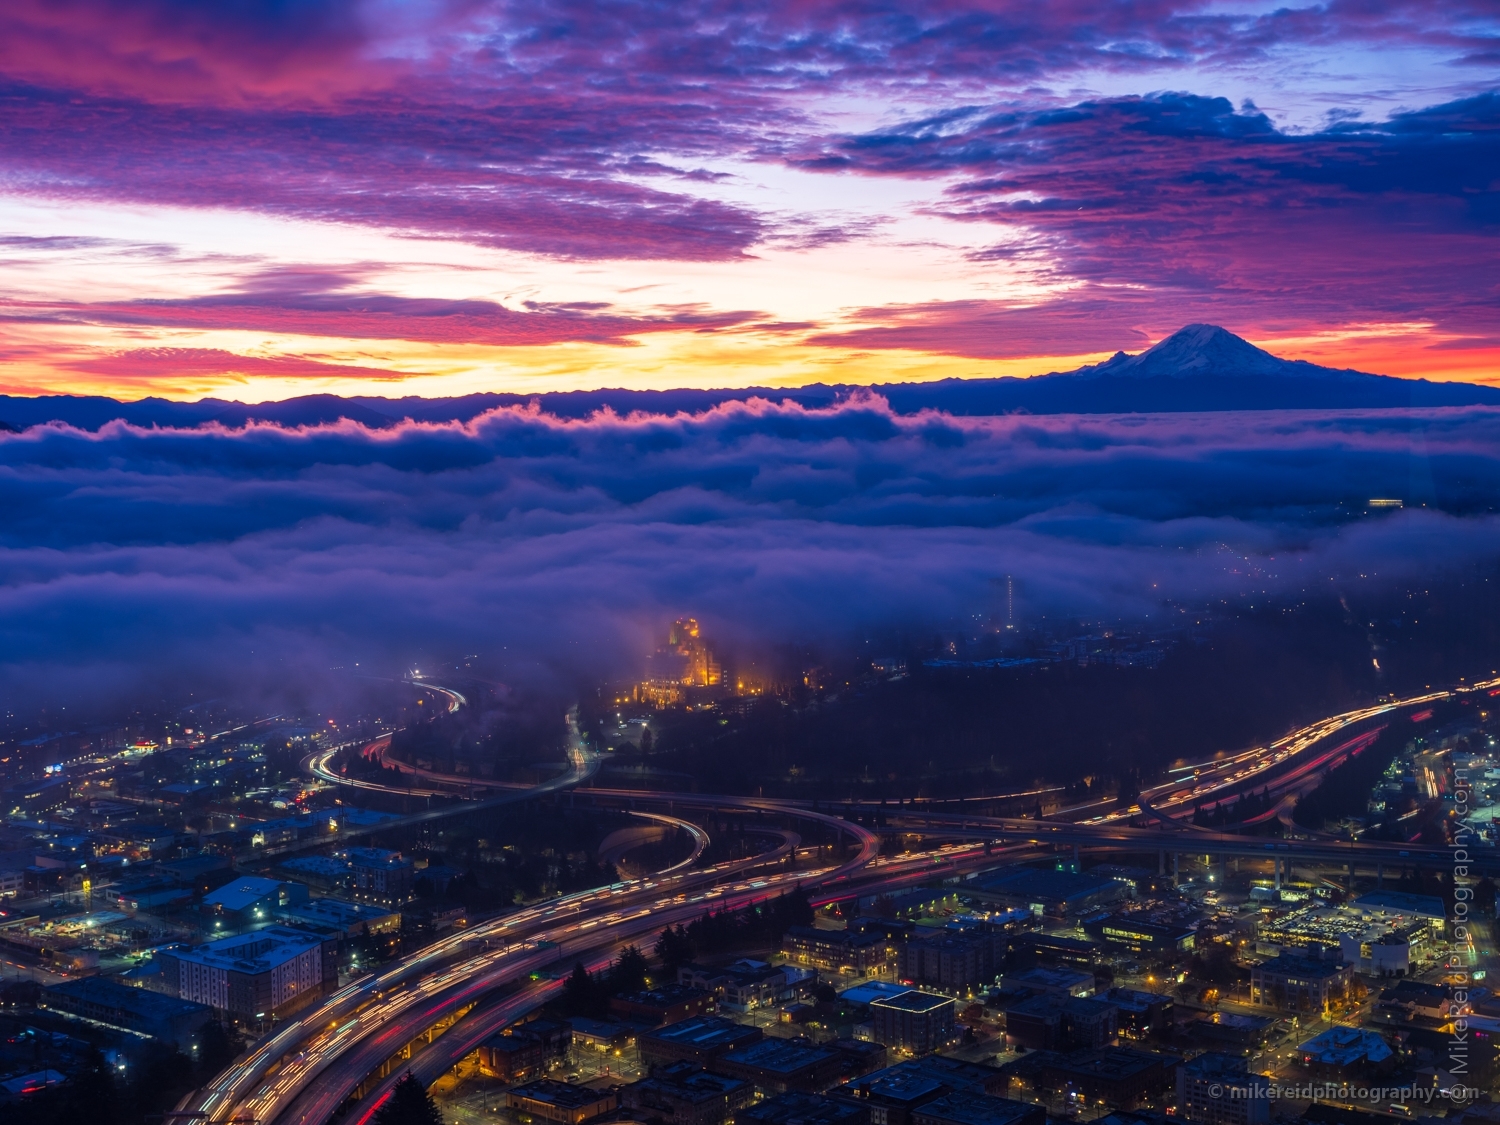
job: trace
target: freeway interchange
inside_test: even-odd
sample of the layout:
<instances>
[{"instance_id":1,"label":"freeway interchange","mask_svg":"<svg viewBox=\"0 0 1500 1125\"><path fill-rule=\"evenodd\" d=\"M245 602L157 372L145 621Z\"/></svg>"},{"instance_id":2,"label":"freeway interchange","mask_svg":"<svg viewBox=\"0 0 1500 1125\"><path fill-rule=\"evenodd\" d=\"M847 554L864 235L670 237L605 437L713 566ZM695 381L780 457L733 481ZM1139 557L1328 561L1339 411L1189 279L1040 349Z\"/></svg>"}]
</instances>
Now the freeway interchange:
<instances>
[{"instance_id":1,"label":"freeway interchange","mask_svg":"<svg viewBox=\"0 0 1500 1125\"><path fill-rule=\"evenodd\" d=\"M1299 784L1346 759L1354 739L1329 748L1329 740L1455 694L1446 690L1380 704L1323 719L1264 747L1174 770L1168 781L1143 792L1138 804L1121 810L1089 805L1060 810L1065 819L983 817L933 801L880 809L891 823L958 839L940 847L882 858L879 835L857 822L874 807L844 804L839 815L793 802L700 794L584 788L599 768L570 715L570 770L542 785L436 809L380 825L383 830L573 788L579 797L682 828L694 842L691 857L653 875L548 900L449 934L380 972L362 977L285 1021L179 1106L174 1119L249 1125L322 1125L352 1097L359 1096L345 1121L363 1125L407 1069L429 1084L486 1038L544 1002L559 985L558 973L580 960L591 966L605 963L627 943L646 943L665 926L688 922L708 910L735 909L802 887L818 902L883 893L939 879L959 878L1057 848L1251 857L1376 866L1450 865L1448 849L1350 840L1282 841L1188 828L1171 814L1266 777L1267 788ZM797 832L772 829L780 843L755 856L703 868L693 866L709 841L705 831L678 813L693 809L730 810L834 832L848 855L799 871ZM329 768L333 752L324 751L305 763L311 774L348 784ZM1500 680L1455 690L1489 690ZM441 688L455 709L463 697Z\"/></svg>"}]
</instances>

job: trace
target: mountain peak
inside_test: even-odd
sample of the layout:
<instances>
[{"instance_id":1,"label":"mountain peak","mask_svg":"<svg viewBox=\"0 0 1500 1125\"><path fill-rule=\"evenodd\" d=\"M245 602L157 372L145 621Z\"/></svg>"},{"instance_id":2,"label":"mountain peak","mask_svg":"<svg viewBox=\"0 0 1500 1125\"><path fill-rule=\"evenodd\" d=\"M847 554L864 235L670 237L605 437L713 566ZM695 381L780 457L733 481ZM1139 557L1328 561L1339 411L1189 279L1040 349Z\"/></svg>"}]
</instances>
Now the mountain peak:
<instances>
[{"instance_id":1,"label":"mountain peak","mask_svg":"<svg viewBox=\"0 0 1500 1125\"><path fill-rule=\"evenodd\" d=\"M1101 364L1080 368L1075 374L1083 377L1182 378L1197 376L1224 377L1285 377L1316 378L1348 374L1306 362L1281 359L1259 348L1224 328L1209 324L1196 323L1185 326L1136 356L1120 352Z\"/></svg>"}]
</instances>

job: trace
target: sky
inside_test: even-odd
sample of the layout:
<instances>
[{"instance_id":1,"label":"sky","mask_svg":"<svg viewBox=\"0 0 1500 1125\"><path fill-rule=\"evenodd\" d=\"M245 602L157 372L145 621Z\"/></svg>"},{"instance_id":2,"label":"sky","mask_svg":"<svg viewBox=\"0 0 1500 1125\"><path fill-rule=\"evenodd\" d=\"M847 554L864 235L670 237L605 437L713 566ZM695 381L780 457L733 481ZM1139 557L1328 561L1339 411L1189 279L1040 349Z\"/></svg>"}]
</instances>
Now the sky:
<instances>
[{"instance_id":1,"label":"sky","mask_svg":"<svg viewBox=\"0 0 1500 1125\"><path fill-rule=\"evenodd\" d=\"M1217 323L1280 355L1391 375L1500 382L1500 10L1492 2L1345 0L1291 7L1226 0L836 2L357 0L13 0L0 6L0 393L279 399L314 393L399 396L596 389L850 384L1046 373L1145 348L1188 323ZM202 689L278 693L355 665L387 671L477 652L507 680L576 686L635 671L674 617L691 613L728 646L850 642L874 629L964 629L994 613L996 582L1012 576L1025 618L1161 621L1163 614L1462 575L1500 551L1500 410L1476 409L970 418L894 413L877 393L810 410L771 394L693 414L552 418L526 406L493 409L464 424L71 429L56 423L0 436L0 707ZM1402 498L1403 510L1370 516L1368 497Z\"/></svg>"},{"instance_id":2,"label":"sky","mask_svg":"<svg viewBox=\"0 0 1500 1125\"><path fill-rule=\"evenodd\" d=\"M311 393L439 396L472 392L860 383L1044 373L1143 348L1189 322L1216 322L1286 357L1395 375L1500 382L1500 11L1491 2L1346 0L1304 5L1176 0L1013 2L1009 0L495 3L478 0L15 0L0 7L0 392L276 399Z\"/></svg>"}]
</instances>

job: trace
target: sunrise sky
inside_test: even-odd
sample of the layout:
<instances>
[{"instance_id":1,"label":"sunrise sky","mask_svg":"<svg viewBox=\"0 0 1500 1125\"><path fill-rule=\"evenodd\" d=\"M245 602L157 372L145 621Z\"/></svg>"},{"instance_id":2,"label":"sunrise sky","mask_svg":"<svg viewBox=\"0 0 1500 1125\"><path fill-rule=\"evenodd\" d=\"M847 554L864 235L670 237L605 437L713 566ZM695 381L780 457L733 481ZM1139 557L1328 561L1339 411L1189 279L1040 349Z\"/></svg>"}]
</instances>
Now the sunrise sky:
<instances>
[{"instance_id":1,"label":"sunrise sky","mask_svg":"<svg viewBox=\"0 0 1500 1125\"><path fill-rule=\"evenodd\" d=\"M321 392L399 396L618 387L719 387L1041 374L1147 346L1187 322L1216 322L1281 355L1388 374L1500 382L1500 10L1491 3L1006 2L967 0L813 3L406 3L400 0L198 3L181 0L15 0L0 7L0 392L269 399Z\"/></svg>"}]
</instances>

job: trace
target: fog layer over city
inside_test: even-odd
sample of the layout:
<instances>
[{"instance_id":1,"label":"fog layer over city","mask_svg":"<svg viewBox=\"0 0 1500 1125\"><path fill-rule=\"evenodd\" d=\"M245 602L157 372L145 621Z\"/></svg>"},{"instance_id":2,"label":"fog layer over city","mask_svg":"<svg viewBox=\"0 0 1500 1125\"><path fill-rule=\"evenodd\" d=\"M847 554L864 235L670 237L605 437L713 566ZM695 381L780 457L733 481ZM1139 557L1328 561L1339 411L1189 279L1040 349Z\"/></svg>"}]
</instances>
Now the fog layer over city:
<instances>
[{"instance_id":1,"label":"fog layer over city","mask_svg":"<svg viewBox=\"0 0 1500 1125\"><path fill-rule=\"evenodd\" d=\"M424 652L477 653L512 682L560 683L631 673L666 619L690 611L730 643L839 639L859 628L937 625L995 610L997 581L1012 575L1022 615L1160 616L1166 600L1195 604L1263 591L1340 590L1461 571L1500 546L1500 413L1482 408L1439 411L971 418L894 415L875 397L820 411L753 401L692 416L561 420L524 409L495 410L467 425L403 425L377 432L357 425L144 430L113 423L95 435L52 425L0 437L5 522L0 616L9 703L117 693L165 678L255 688L338 666L392 672ZM1369 508L1370 498L1403 500L1405 509Z\"/></svg>"}]
</instances>

